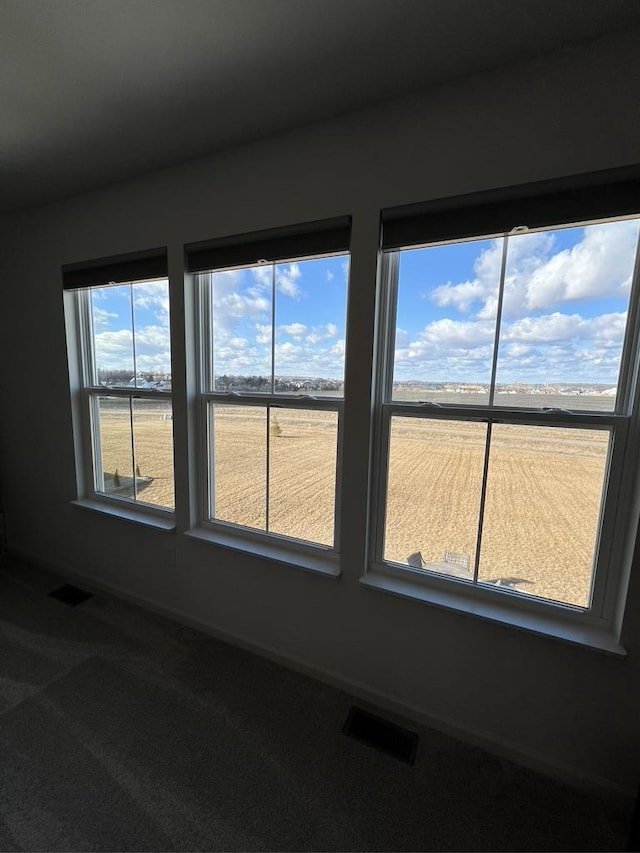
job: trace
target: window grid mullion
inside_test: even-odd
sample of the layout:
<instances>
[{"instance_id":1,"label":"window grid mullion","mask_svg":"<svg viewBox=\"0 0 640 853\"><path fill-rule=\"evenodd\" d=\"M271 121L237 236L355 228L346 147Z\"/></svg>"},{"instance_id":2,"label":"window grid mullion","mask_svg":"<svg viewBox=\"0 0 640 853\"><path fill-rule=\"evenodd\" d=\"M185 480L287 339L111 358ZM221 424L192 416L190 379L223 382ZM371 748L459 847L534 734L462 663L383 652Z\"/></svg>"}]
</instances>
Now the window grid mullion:
<instances>
[{"instance_id":1,"label":"window grid mullion","mask_svg":"<svg viewBox=\"0 0 640 853\"><path fill-rule=\"evenodd\" d=\"M130 302L131 324L132 346L133 369L134 381L134 386L137 387L138 385L137 361L135 341L135 326L134 307L133 286L130 282L129 287Z\"/></svg>"},{"instance_id":2,"label":"window grid mullion","mask_svg":"<svg viewBox=\"0 0 640 853\"><path fill-rule=\"evenodd\" d=\"M94 355L94 337L93 318L91 308L91 294L89 290L82 290L77 293L79 336L81 348L82 368L82 382L84 387L96 385L98 381Z\"/></svg>"},{"instance_id":3,"label":"window grid mullion","mask_svg":"<svg viewBox=\"0 0 640 853\"><path fill-rule=\"evenodd\" d=\"M270 455L271 441L270 443L271 421L271 407L267 406L266 411L265 425L266 431L266 453L265 476L265 528L266 532L270 532L269 521L270 523L270 466L271 460Z\"/></svg>"},{"instance_id":4,"label":"window grid mullion","mask_svg":"<svg viewBox=\"0 0 640 853\"><path fill-rule=\"evenodd\" d=\"M637 368L640 355L640 242L640 233L639 231L631 283L631 294L628 309L628 317L626 325L623 351L621 355L621 361L615 409L616 413L625 414L630 412L634 407L634 401L637 391Z\"/></svg>"},{"instance_id":5,"label":"window grid mullion","mask_svg":"<svg viewBox=\"0 0 640 853\"><path fill-rule=\"evenodd\" d=\"M343 412L343 400L330 397L314 397L301 395L281 396L243 394L233 393L222 393L208 392L201 396L208 402L220 405L241 406L249 406L281 408L302 409Z\"/></svg>"},{"instance_id":6,"label":"window grid mullion","mask_svg":"<svg viewBox=\"0 0 640 853\"><path fill-rule=\"evenodd\" d=\"M129 398L129 415L130 425L131 447L132 474L133 486L133 499L137 501L137 490L135 462L135 452L134 429L133 406L133 399L131 395Z\"/></svg>"},{"instance_id":7,"label":"window grid mullion","mask_svg":"<svg viewBox=\"0 0 640 853\"><path fill-rule=\"evenodd\" d=\"M105 488L104 483L104 474L101 467L97 464L102 457L101 442L99 424L99 395L89 390L88 393L87 406L89 411L88 430L89 446L93 449L90 453L91 488L94 494L97 492L104 492Z\"/></svg>"},{"instance_id":8,"label":"window grid mullion","mask_svg":"<svg viewBox=\"0 0 640 853\"><path fill-rule=\"evenodd\" d=\"M275 395L275 337L276 333L275 324L275 303L276 291L275 286L276 278L275 271L276 265L272 263L271 268L271 394Z\"/></svg>"},{"instance_id":9,"label":"window grid mullion","mask_svg":"<svg viewBox=\"0 0 640 853\"><path fill-rule=\"evenodd\" d=\"M483 533L483 527L487 485L490 448L491 444L492 424L491 419L487 423L484 455L478 519L478 527L476 541L476 551L474 561L473 584L477 586Z\"/></svg>"},{"instance_id":10,"label":"window grid mullion","mask_svg":"<svg viewBox=\"0 0 640 853\"><path fill-rule=\"evenodd\" d=\"M214 456L215 448L214 439L213 406L208 400L201 398L201 409L200 413L201 431L200 441L202 458L206 460L206 475L200 472L201 480L201 494L205 503L207 519L215 517L215 471Z\"/></svg>"},{"instance_id":11,"label":"window grid mullion","mask_svg":"<svg viewBox=\"0 0 640 853\"><path fill-rule=\"evenodd\" d=\"M202 391L215 388L215 372L213 339L214 331L214 318L213 314L214 294L214 279L211 273L199 275L200 291L198 303L199 313L197 318L199 338L201 342L199 357L200 387Z\"/></svg>"},{"instance_id":12,"label":"window grid mullion","mask_svg":"<svg viewBox=\"0 0 640 853\"><path fill-rule=\"evenodd\" d=\"M381 256L380 300L378 304L378 328L384 330L378 337L376 368L378 380L375 387L375 400L378 411L374 426L376 434L374 446L377 450L373 479L376 484L376 489L372 505L374 509L374 521L371 532L370 544L376 562L383 562L386 525L386 512L389 459L390 423L393 392L393 379L395 347L395 333L399 263L399 252L384 252Z\"/></svg>"},{"instance_id":13,"label":"window grid mullion","mask_svg":"<svg viewBox=\"0 0 640 853\"><path fill-rule=\"evenodd\" d=\"M384 552L386 536L387 495L389 472L390 448L390 425L393 412L393 406L382 406L378 420L378 444L379 450L378 455L377 496L375 502L374 547L373 552L376 562L384 562Z\"/></svg>"},{"instance_id":14,"label":"window grid mullion","mask_svg":"<svg viewBox=\"0 0 640 853\"><path fill-rule=\"evenodd\" d=\"M386 331L382 342L381 363L383 365L381 399L387 401L393 401L393 381L395 365L395 339L396 331L400 256L398 252L383 254L385 267L383 280L386 286L384 296L383 315L385 319Z\"/></svg>"},{"instance_id":15,"label":"window grid mullion","mask_svg":"<svg viewBox=\"0 0 640 853\"><path fill-rule=\"evenodd\" d=\"M495 388L495 384L497 369L501 320L504 295L504 290L506 267L508 248L508 235L504 235L503 242L500 273L494 338L491 371L490 375L489 398L488 403L490 407L494 405Z\"/></svg>"},{"instance_id":16,"label":"window grid mullion","mask_svg":"<svg viewBox=\"0 0 640 853\"><path fill-rule=\"evenodd\" d=\"M545 409L511 409L483 406L476 407L433 404L410 404L399 402L382 403L382 408L390 411L397 416L447 420L471 420L482 421L490 418L493 423L520 423L543 426L565 425L571 428L592 428L601 429L618 426L628 421L628 416L611 413L582 412L575 410Z\"/></svg>"}]
</instances>

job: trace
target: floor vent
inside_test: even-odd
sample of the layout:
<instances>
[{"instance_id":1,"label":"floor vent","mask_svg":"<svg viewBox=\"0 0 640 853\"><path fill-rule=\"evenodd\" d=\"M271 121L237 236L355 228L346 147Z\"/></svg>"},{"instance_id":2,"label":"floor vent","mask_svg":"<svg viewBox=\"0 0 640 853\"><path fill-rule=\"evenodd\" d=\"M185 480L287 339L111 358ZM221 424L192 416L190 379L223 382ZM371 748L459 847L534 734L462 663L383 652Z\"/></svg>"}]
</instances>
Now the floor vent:
<instances>
[{"instance_id":1,"label":"floor vent","mask_svg":"<svg viewBox=\"0 0 640 853\"><path fill-rule=\"evenodd\" d=\"M380 717L353 706L350 710L343 730L345 734L411 765L415 765L419 736L411 731L400 727Z\"/></svg>"},{"instance_id":2,"label":"floor vent","mask_svg":"<svg viewBox=\"0 0 640 853\"><path fill-rule=\"evenodd\" d=\"M49 596L58 600L70 606L74 607L84 602L93 597L93 594L72 585L67 584L49 593Z\"/></svg>"}]
</instances>

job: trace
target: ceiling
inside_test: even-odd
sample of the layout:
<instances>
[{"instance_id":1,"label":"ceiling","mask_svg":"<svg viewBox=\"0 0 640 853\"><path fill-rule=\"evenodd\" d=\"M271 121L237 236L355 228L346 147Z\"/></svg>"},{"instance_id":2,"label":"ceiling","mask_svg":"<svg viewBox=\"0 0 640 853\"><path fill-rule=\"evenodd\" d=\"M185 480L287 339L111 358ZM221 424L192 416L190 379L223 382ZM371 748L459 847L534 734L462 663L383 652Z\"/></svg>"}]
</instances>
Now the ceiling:
<instances>
[{"instance_id":1,"label":"ceiling","mask_svg":"<svg viewBox=\"0 0 640 853\"><path fill-rule=\"evenodd\" d=\"M640 24L640 2L633 0L352 0L0 0L0 213L45 202L412 92L496 66Z\"/></svg>"}]
</instances>

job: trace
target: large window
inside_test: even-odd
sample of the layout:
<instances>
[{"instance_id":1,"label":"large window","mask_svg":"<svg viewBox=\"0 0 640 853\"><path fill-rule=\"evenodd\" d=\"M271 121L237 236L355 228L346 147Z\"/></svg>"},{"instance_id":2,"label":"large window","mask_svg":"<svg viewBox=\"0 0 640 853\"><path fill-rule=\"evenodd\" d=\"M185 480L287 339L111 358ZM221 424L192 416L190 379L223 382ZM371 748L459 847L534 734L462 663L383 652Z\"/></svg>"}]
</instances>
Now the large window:
<instances>
[{"instance_id":1,"label":"large window","mask_svg":"<svg viewBox=\"0 0 640 853\"><path fill-rule=\"evenodd\" d=\"M81 496L163 511L174 511L174 499L171 355L169 324L169 297L165 258L120 265L113 262L87 271L66 269L65 285L71 292L76 330L78 381L77 386L80 421L77 425L82 449ZM164 267L164 277L122 281L126 275L149 273Z\"/></svg>"},{"instance_id":2,"label":"large window","mask_svg":"<svg viewBox=\"0 0 640 853\"><path fill-rule=\"evenodd\" d=\"M379 454L373 548L374 563L388 571L461 590L489 590L602 617L613 588L627 516L629 478L634 466L634 441L630 429L637 412L638 252L640 220L634 217L601 217L597 192L568 198L556 196L515 204L494 202L455 210L386 216L383 242L384 286L378 429Z\"/></svg>"},{"instance_id":3,"label":"large window","mask_svg":"<svg viewBox=\"0 0 640 853\"><path fill-rule=\"evenodd\" d=\"M219 531L238 535L246 548L252 536L300 548L334 550L338 547L337 514L340 437L343 400L349 231L349 220L316 223L302 229L261 233L235 240L188 247L189 268L198 274L202 461L202 521Z\"/></svg>"}]
</instances>

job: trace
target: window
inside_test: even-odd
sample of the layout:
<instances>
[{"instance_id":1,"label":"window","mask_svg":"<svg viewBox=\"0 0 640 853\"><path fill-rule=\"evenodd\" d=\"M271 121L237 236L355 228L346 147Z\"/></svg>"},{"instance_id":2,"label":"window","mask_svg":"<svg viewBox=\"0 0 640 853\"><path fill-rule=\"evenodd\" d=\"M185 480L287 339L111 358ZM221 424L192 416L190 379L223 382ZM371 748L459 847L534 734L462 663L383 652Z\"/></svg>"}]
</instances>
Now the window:
<instances>
[{"instance_id":1,"label":"window","mask_svg":"<svg viewBox=\"0 0 640 853\"><path fill-rule=\"evenodd\" d=\"M383 213L383 294L377 426L379 459L372 548L374 565L403 578L484 598L500 594L513 604L526 602L596 620L610 619L622 555L636 447L638 351L638 251L640 224L636 192L624 185L525 195L519 200L490 196Z\"/></svg>"},{"instance_id":2,"label":"window","mask_svg":"<svg viewBox=\"0 0 640 853\"><path fill-rule=\"evenodd\" d=\"M101 262L98 266L65 267L63 274L75 330L77 376L72 385L77 391L77 445L81 447L79 479L81 498L97 499L122 507L130 506L170 513L174 508L172 382L169 320L169 292L166 274L166 258L164 254Z\"/></svg>"},{"instance_id":3,"label":"window","mask_svg":"<svg viewBox=\"0 0 640 853\"><path fill-rule=\"evenodd\" d=\"M343 390L350 221L345 218L187 247L189 269L195 273L200 306L199 345L202 454L202 522L215 532L235 535L239 546L251 548L254 541L267 541L298 550L334 551L338 548L337 501Z\"/></svg>"}]
</instances>

